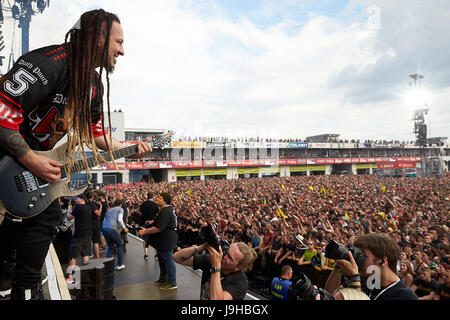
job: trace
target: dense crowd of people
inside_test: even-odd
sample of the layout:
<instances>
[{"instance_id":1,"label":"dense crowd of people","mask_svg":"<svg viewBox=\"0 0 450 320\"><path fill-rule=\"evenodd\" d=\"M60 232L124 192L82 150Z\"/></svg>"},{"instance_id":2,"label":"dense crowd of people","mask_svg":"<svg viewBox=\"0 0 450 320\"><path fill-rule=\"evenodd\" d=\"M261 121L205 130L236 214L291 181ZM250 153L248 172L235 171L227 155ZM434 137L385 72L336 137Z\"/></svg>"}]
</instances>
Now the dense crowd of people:
<instances>
[{"instance_id":1,"label":"dense crowd of people","mask_svg":"<svg viewBox=\"0 0 450 320\"><path fill-rule=\"evenodd\" d=\"M250 283L255 287L268 292L272 278L281 273L282 266L289 265L293 270L293 278L301 272L307 274L312 282L323 287L334 265L334 261L324 256L325 247L330 240L334 240L344 247L351 247L356 239L364 234L375 233L386 233L397 243L401 250L397 264L397 273L407 287L412 288L421 299L449 299L449 223L447 218L449 210L449 177L399 178L381 178L374 175L348 175L344 176L313 176L274 178L255 178L234 180L180 181L172 183L143 183L106 186L100 190L112 202L121 194L128 207L129 213L127 223L131 225L140 223L140 204L147 199L148 191L158 196L162 191L172 194L172 205L177 215L178 227L178 244L180 248L204 243L199 234L202 227L212 224L220 236L232 243L245 242L258 253L258 258L247 274Z\"/></svg>"},{"instance_id":2,"label":"dense crowd of people","mask_svg":"<svg viewBox=\"0 0 450 320\"><path fill-rule=\"evenodd\" d=\"M385 140L365 140L364 142L359 139L338 139L334 137L329 137L328 135L324 135L322 139L317 140L317 139L312 140L307 138L306 139L296 138L281 138L247 137L230 138L226 137L212 137L204 136L200 137L182 136L175 139L180 142L246 142L286 142L299 143L303 142L336 143L359 143L379 145L384 145L395 144L397 145L414 144L414 141Z\"/></svg>"}]
</instances>

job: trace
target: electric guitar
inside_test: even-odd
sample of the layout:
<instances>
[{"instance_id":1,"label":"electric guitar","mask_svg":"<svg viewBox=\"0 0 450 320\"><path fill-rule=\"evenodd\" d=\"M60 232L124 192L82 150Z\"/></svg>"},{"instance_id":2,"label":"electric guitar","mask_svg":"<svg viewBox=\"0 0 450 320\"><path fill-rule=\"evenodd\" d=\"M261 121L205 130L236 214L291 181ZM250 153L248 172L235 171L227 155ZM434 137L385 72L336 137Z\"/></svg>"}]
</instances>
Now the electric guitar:
<instances>
[{"instance_id":1,"label":"electric guitar","mask_svg":"<svg viewBox=\"0 0 450 320\"><path fill-rule=\"evenodd\" d=\"M68 182L68 163L67 142L54 149L49 151L33 151L37 154L42 155L62 163L61 172L61 180L55 183L50 183L34 175L14 158L6 154L0 161L0 213L7 212L12 216L21 219L30 218L37 215L47 208L55 199L64 196L75 196L81 194L86 190L87 186L77 189L70 189ZM101 155L107 162L117 159L130 156L138 152L138 145L136 144L112 151L112 155L108 152L102 152ZM171 131L161 135L153 136L149 144L153 147L164 149L166 145L170 142L174 133ZM86 163L81 159L74 162L71 168L71 174L82 172L86 169ZM87 157L87 163L89 168L97 166L94 156Z\"/></svg>"}]
</instances>

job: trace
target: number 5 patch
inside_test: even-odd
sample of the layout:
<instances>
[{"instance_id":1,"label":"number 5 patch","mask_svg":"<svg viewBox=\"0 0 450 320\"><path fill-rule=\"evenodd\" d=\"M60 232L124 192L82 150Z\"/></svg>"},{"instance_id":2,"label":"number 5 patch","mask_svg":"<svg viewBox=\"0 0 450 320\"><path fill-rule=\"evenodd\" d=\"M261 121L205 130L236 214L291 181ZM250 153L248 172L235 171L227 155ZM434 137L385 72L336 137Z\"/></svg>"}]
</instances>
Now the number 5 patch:
<instances>
[{"instance_id":1,"label":"number 5 patch","mask_svg":"<svg viewBox=\"0 0 450 320\"><path fill-rule=\"evenodd\" d=\"M29 87L29 83L33 83L32 84L36 82L37 78L21 67L13 76L13 78L14 82L13 82L9 80L5 81L4 85L4 89L13 96L19 96L23 94Z\"/></svg>"}]
</instances>

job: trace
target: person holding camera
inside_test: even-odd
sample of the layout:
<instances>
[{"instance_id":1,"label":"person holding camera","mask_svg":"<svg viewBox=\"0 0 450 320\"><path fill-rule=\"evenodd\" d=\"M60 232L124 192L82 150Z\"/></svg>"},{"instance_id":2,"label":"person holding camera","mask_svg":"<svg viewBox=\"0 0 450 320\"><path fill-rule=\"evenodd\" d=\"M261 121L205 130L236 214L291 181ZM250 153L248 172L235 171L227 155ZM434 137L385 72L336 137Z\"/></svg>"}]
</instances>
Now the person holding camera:
<instances>
[{"instance_id":1,"label":"person holding camera","mask_svg":"<svg viewBox=\"0 0 450 320\"><path fill-rule=\"evenodd\" d=\"M250 268L257 256L257 253L242 242L234 243L228 246L229 243L218 240L216 234L214 234L217 241L214 245L211 240L209 244L206 242L198 246L196 245L177 251L173 257L175 262L184 265L192 267L195 270L200 269L204 272L202 274L200 300L243 300L246 294L248 287L248 280L245 271ZM200 253L207 251L204 255ZM216 250L213 245L218 249Z\"/></svg>"},{"instance_id":2,"label":"person holding camera","mask_svg":"<svg viewBox=\"0 0 450 320\"><path fill-rule=\"evenodd\" d=\"M160 209L153 223L148 228L140 229L137 233L141 236L149 235L147 239L149 244L156 249L160 270L160 278L154 283L160 286L160 290L170 290L177 289L176 272L176 267L173 258L173 250L176 248L178 240L177 221L177 217L171 205L172 201L172 198L170 194L166 192L162 192L158 198L157 203Z\"/></svg>"},{"instance_id":3,"label":"person holding camera","mask_svg":"<svg viewBox=\"0 0 450 320\"><path fill-rule=\"evenodd\" d=\"M371 233L360 236L354 243L354 247L349 250L339 247L333 252L327 244L326 253L327 257L336 259L336 267L329 276L325 288L329 292L333 292L340 287L343 274L348 285L355 288L360 288L368 295L371 300L418 300L417 295L410 289L405 286L396 273L396 266L400 251L399 247L391 237L386 234ZM366 283L362 285L361 279Z\"/></svg>"}]
</instances>

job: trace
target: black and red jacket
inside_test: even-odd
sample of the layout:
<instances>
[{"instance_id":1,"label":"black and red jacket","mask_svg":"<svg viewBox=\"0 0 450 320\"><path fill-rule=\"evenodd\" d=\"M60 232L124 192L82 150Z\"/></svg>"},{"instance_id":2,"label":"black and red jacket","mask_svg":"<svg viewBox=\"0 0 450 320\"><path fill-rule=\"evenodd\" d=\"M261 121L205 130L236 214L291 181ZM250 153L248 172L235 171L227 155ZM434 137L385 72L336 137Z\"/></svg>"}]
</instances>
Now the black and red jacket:
<instances>
[{"instance_id":1,"label":"black and red jacket","mask_svg":"<svg viewBox=\"0 0 450 320\"><path fill-rule=\"evenodd\" d=\"M63 45L54 45L32 51L20 57L9 72L0 78L0 126L19 131L32 150L50 150L68 132L67 125L66 107L69 88L69 81L66 58L67 54ZM97 71L91 87L91 103L92 125L94 137L102 136L104 134L101 128L102 83ZM0 153L4 152L0 145Z\"/></svg>"}]
</instances>

